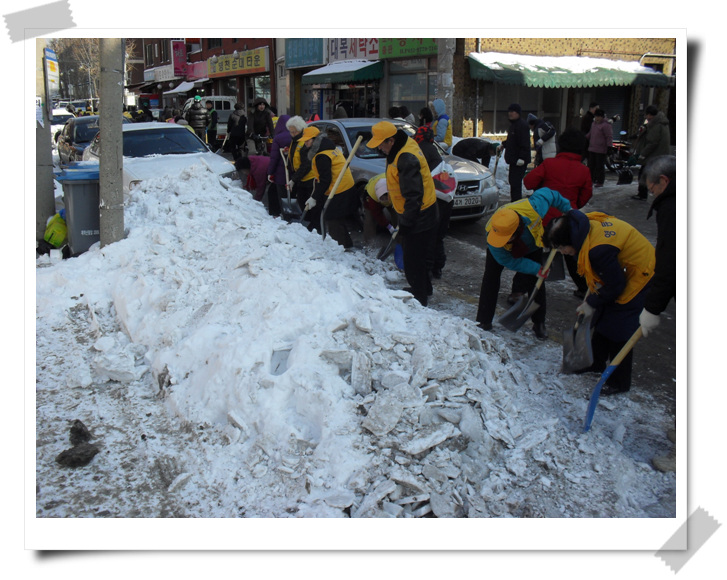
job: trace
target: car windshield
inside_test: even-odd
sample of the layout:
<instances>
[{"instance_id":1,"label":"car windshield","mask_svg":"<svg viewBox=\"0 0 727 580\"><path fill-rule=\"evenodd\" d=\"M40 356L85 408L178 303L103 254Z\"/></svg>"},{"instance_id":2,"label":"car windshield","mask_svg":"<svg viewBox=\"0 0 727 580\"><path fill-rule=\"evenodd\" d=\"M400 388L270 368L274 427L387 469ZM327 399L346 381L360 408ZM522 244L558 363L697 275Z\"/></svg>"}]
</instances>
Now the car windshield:
<instances>
[{"instance_id":1,"label":"car windshield","mask_svg":"<svg viewBox=\"0 0 727 580\"><path fill-rule=\"evenodd\" d=\"M70 119L75 118L70 113L68 114L58 114L51 117L50 121L52 125L59 125L64 124Z\"/></svg>"},{"instance_id":2,"label":"car windshield","mask_svg":"<svg viewBox=\"0 0 727 580\"><path fill-rule=\"evenodd\" d=\"M98 122L94 120L94 122L75 125L74 134L74 143L88 143L95 137L99 130Z\"/></svg>"},{"instance_id":3,"label":"car windshield","mask_svg":"<svg viewBox=\"0 0 727 580\"><path fill-rule=\"evenodd\" d=\"M386 156L375 148L372 149L367 147L366 144L372 137L371 126L350 126L346 127L346 132L351 143L355 143L359 135L363 135L363 139L356 153L356 157L364 159L372 159L383 158ZM401 129L411 137L415 135L416 131L415 127L408 123L400 122L395 122L397 129Z\"/></svg>"},{"instance_id":4,"label":"car windshield","mask_svg":"<svg viewBox=\"0 0 727 580\"><path fill-rule=\"evenodd\" d=\"M147 130L131 131L124 132L123 141L123 155L127 157L144 157L154 155L185 154L207 152L208 150L204 143L187 129L181 130L173 130L162 127Z\"/></svg>"}]
</instances>

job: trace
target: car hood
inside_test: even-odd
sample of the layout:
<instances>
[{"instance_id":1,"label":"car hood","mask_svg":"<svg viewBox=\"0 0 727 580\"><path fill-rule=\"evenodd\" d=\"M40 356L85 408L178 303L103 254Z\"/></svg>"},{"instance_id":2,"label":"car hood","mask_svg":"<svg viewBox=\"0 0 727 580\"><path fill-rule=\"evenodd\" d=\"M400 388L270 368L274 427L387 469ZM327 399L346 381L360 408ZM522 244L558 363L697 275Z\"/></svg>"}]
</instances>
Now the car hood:
<instances>
[{"instance_id":1,"label":"car hood","mask_svg":"<svg viewBox=\"0 0 727 580\"><path fill-rule=\"evenodd\" d=\"M445 161L451 165L454 170L458 180L467 179L476 179L481 178L490 174L490 171L482 165L469 160L452 155L445 156Z\"/></svg>"},{"instance_id":2,"label":"car hood","mask_svg":"<svg viewBox=\"0 0 727 580\"><path fill-rule=\"evenodd\" d=\"M128 177L129 181L143 180L161 176L178 175L187 168L193 165L202 165L203 159L216 174L223 174L234 171L235 167L231 162L220 156L210 152L196 153L173 155L162 155L140 158L124 158L124 172Z\"/></svg>"}]
</instances>

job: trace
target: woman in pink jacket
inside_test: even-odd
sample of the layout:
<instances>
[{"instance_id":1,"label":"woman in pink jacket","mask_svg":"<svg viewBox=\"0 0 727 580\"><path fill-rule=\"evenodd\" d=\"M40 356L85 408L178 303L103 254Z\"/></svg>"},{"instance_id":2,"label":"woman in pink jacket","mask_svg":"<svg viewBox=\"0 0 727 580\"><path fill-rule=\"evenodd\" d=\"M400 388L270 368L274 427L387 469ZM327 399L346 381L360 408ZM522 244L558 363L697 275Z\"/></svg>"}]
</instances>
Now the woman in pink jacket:
<instances>
[{"instance_id":1,"label":"woman in pink jacket","mask_svg":"<svg viewBox=\"0 0 727 580\"><path fill-rule=\"evenodd\" d=\"M603 186L605 178L605 162L608 149L612 146L613 138L612 125L606 121L605 112L600 108L595 111L594 120L590 130L586 136L589 140L588 153L588 162L594 187L599 187Z\"/></svg>"}]
</instances>

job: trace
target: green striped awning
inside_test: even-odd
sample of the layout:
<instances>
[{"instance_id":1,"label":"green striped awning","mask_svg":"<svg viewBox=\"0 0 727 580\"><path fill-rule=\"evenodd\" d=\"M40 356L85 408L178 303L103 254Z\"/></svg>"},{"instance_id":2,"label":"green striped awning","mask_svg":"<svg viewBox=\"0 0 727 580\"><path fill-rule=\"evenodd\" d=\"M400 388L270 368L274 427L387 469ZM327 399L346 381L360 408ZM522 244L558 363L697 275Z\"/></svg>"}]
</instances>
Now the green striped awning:
<instances>
[{"instance_id":1,"label":"green striped awning","mask_svg":"<svg viewBox=\"0 0 727 580\"><path fill-rule=\"evenodd\" d=\"M383 78L383 62L379 61L361 60L346 60L333 63L305 74L302 77L302 84L309 84L350 83L374 80Z\"/></svg>"},{"instance_id":2,"label":"green striped awning","mask_svg":"<svg viewBox=\"0 0 727 580\"><path fill-rule=\"evenodd\" d=\"M658 87L672 86L673 78L643 66L637 62L575 56L563 56L553 57L487 52L485 53L470 53L468 56L471 78L500 83L545 88L575 88L584 87L641 85Z\"/></svg>"}]
</instances>

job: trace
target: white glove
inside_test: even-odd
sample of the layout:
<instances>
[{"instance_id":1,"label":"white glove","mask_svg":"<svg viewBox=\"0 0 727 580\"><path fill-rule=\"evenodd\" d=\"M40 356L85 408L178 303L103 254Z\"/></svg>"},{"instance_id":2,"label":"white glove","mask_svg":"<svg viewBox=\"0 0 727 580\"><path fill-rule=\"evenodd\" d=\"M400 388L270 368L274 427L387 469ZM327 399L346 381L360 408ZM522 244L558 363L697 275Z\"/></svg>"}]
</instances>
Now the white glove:
<instances>
[{"instance_id":1,"label":"white glove","mask_svg":"<svg viewBox=\"0 0 727 580\"><path fill-rule=\"evenodd\" d=\"M660 321L660 316L652 313L645 309L643 309L640 315L639 320L642 330L643 337L647 337L650 332L655 329L659 325Z\"/></svg>"},{"instance_id":2,"label":"white glove","mask_svg":"<svg viewBox=\"0 0 727 580\"><path fill-rule=\"evenodd\" d=\"M289 191L293 191L292 190L294 186L294 182L295 181L291 180L287 182L286 186Z\"/></svg>"},{"instance_id":3,"label":"white glove","mask_svg":"<svg viewBox=\"0 0 727 580\"><path fill-rule=\"evenodd\" d=\"M584 317L588 317L592 315L595 311L595 310L596 309L591 306L585 301L575 310L579 314L583 314Z\"/></svg>"},{"instance_id":4,"label":"white glove","mask_svg":"<svg viewBox=\"0 0 727 580\"><path fill-rule=\"evenodd\" d=\"M392 235L399 230L392 225L392 224L388 224L386 227L390 234Z\"/></svg>"},{"instance_id":5,"label":"white glove","mask_svg":"<svg viewBox=\"0 0 727 580\"><path fill-rule=\"evenodd\" d=\"M304 207L305 211L309 211L316 206L316 201L311 195L306 202Z\"/></svg>"},{"instance_id":6,"label":"white glove","mask_svg":"<svg viewBox=\"0 0 727 580\"><path fill-rule=\"evenodd\" d=\"M536 143L537 146L542 146L543 144L543 140L541 139L539 139Z\"/></svg>"},{"instance_id":7,"label":"white glove","mask_svg":"<svg viewBox=\"0 0 727 580\"><path fill-rule=\"evenodd\" d=\"M520 159L518 159L516 165L519 166L523 166L525 164L524 160Z\"/></svg>"}]
</instances>

